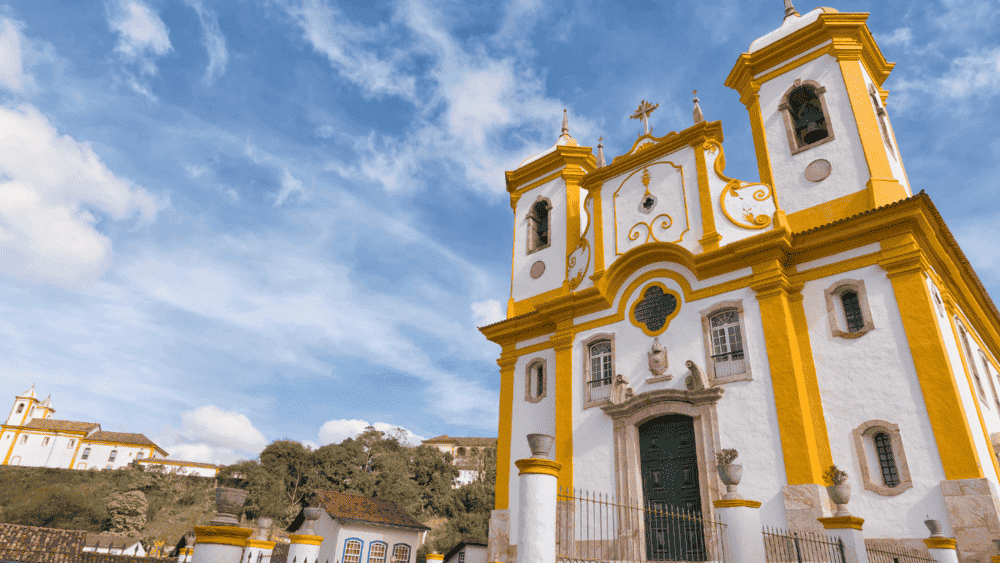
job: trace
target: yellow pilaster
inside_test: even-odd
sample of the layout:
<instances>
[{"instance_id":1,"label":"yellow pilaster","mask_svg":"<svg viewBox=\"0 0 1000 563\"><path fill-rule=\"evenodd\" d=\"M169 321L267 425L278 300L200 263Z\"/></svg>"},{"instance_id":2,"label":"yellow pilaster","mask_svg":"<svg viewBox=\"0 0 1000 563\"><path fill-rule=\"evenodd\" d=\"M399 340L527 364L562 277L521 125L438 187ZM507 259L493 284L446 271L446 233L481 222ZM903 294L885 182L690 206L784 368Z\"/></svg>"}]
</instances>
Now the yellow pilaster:
<instances>
[{"instance_id":1,"label":"yellow pilaster","mask_svg":"<svg viewBox=\"0 0 1000 563\"><path fill-rule=\"evenodd\" d=\"M882 242L883 257L879 264L887 273L892 285L935 439L947 480L981 478L983 474L971 431L942 335L936 319L933 302L925 281L925 272L928 267L922 253L912 235L906 234Z\"/></svg>"},{"instance_id":2,"label":"yellow pilaster","mask_svg":"<svg viewBox=\"0 0 1000 563\"><path fill-rule=\"evenodd\" d=\"M760 181L774 188L774 184L767 144L767 136L763 121L758 94L760 84L752 80L749 84L750 88L746 95L741 98L748 111L759 171ZM776 188L774 192L775 204L780 210Z\"/></svg>"},{"instance_id":3,"label":"yellow pilaster","mask_svg":"<svg viewBox=\"0 0 1000 563\"><path fill-rule=\"evenodd\" d=\"M561 489L573 491L573 409L572 392L573 386L572 353L575 335L570 328L561 328L552 339L556 356L555 385L555 461L561 464L562 469L559 473L558 480L558 485ZM572 326L572 319L556 324Z\"/></svg>"},{"instance_id":4,"label":"yellow pilaster","mask_svg":"<svg viewBox=\"0 0 1000 563\"><path fill-rule=\"evenodd\" d=\"M705 154L705 147L706 137L700 137L691 144L694 150L698 177L698 185L700 206L702 219L703 235L700 242L705 252L717 249L722 238L716 229L713 203L708 181L708 169Z\"/></svg>"},{"instance_id":5,"label":"yellow pilaster","mask_svg":"<svg viewBox=\"0 0 1000 563\"><path fill-rule=\"evenodd\" d=\"M603 182L599 182L587 187L589 195L594 199L593 225L592 227L594 234L594 277L604 274L605 265L603 227L603 213L601 195Z\"/></svg>"},{"instance_id":6,"label":"yellow pilaster","mask_svg":"<svg viewBox=\"0 0 1000 563\"><path fill-rule=\"evenodd\" d=\"M500 368L501 382L499 404L499 413L495 492L495 509L507 509L509 501L509 487L511 455L512 418L515 368L517 357L513 349L513 345L509 345L510 350L506 345L498 362Z\"/></svg>"},{"instance_id":7,"label":"yellow pilaster","mask_svg":"<svg viewBox=\"0 0 1000 563\"><path fill-rule=\"evenodd\" d=\"M568 254L572 252L578 244L581 232L580 217L580 184L585 177L585 172L581 170L571 170L568 166L563 173L566 189L566 252L568 261ZM570 292L568 276L564 281L564 292Z\"/></svg>"},{"instance_id":8,"label":"yellow pilaster","mask_svg":"<svg viewBox=\"0 0 1000 563\"><path fill-rule=\"evenodd\" d=\"M863 75L859 50L855 56L842 52L838 53L838 61L847 89L848 95L857 125L864 154L869 168L870 178L867 184L871 207L878 207L903 199L907 197L904 187L895 179L889 165L888 157L876 116Z\"/></svg>"},{"instance_id":9,"label":"yellow pilaster","mask_svg":"<svg viewBox=\"0 0 1000 563\"><path fill-rule=\"evenodd\" d=\"M808 330L808 324L803 305L803 295L799 292L789 295L789 304L801 354L805 384L819 457L820 468L828 468L833 462L831 449L819 387Z\"/></svg>"},{"instance_id":10,"label":"yellow pilaster","mask_svg":"<svg viewBox=\"0 0 1000 563\"><path fill-rule=\"evenodd\" d=\"M799 289L790 286L779 259L775 259L754 267L755 283L751 286L757 294L762 317L765 321L763 326L774 394L787 481L789 485L820 483L823 469L817 432L811 405L818 401L818 397L810 398L810 389L803 360L803 352L794 318L790 294L798 293Z\"/></svg>"},{"instance_id":11,"label":"yellow pilaster","mask_svg":"<svg viewBox=\"0 0 1000 563\"><path fill-rule=\"evenodd\" d=\"M17 443L18 438L21 432L21 428L15 431L12 442L4 459L2 465L7 465L12 454L14 448Z\"/></svg>"}]
</instances>

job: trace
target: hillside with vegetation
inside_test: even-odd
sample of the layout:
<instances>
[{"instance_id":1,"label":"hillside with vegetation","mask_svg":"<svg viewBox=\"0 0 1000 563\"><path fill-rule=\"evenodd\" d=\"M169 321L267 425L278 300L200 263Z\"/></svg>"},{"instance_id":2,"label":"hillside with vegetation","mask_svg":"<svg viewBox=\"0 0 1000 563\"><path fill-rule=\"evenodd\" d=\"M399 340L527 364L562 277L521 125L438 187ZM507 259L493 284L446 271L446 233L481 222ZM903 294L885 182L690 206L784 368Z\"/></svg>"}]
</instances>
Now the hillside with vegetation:
<instances>
[{"instance_id":1,"label":"hillside with vegetation","mask_svg":"<svg viewBox=\"0 0 1000 563\"><path fill-rule=\"evenodd\" d=\"M455 490L450 486L459 473L450 456L431 446L408 446L402 439L402 431L384 434L370 427L358 437L312 450L295 441L281 440L268 445L256 459L221 468L217 485L243 488L249 492L243 517L248 523L265 516L274 519L275 529L285 529L317 488L363 495L397 502L432 530L418 556L434 549L442 553L464 539L486 542L494 497L495 451L486 448L473 457L463 459L464 465L480 466L482 478ZM171 546L196 525L206 525L213 517L216 480L130 468L113 471L88 471L0 466L0 522L96 532L109 531L138 537L150 545L158 539Z\"/></svg>"}]
</instances>

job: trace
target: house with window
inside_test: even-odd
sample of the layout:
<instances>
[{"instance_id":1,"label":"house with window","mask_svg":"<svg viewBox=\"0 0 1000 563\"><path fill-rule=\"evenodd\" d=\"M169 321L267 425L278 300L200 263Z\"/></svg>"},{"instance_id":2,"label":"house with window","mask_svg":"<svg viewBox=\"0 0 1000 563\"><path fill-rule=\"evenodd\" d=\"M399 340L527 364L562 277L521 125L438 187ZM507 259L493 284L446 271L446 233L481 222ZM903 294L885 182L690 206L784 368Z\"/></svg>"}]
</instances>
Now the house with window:
<instances>
[{"instance_id":1,"label":"house with window","mask_svg":"<svg viewBox=\"0 0 1000 563\"><path fill-rule=\"evenodd\" d=\"M679 507L714 519L714 504L726 491L715 468L717 452L735 447L744 471L739 493L758 502L765 526L822 531L818 518L832 515L822 473L834 463L849 474L852 513L864 518L866 536L921 540L926 517L941 521L944 536L957 538L962 557L985 562L998 534L1000 475L996 446L1000 439L1000 314L928 195L912 191L885 104L889 92L882 87L892 69L865 22L870 15L819 8L801 14L788 2L785 18L775 30L753 41L737 59L724 84L740 94L752 132L760 179L743 180L727 176L722 122L706 120L695 96L692 122L653 134L655 104L642 100L632 117L642 122L636 139L625 153L606 160L604 149L581 146L570 134L566 116L556 145L505 174L514 220L511 284L506 319L480 330L501 348L496 506L492 516L489 561L515 562L519 504L516 460L532 456L524 436L535 433L554 435L559 488L606 495L627 506Z\"/></svg>"},{"instance_id":2,"label":"house with window","mask_svg":"<svg viewBox=\"0 0 1000 563\"><path fill-rule=\"evenodd\" d=\"M488 563L487 554L487 544L469 540L463 540L444 555L443 563Z\"/></svg>"},{"instance_id":3,"label":"house with window","mask_svg":"<svg viewBox=\"0 0 1000 563\"><path fill-rule=\"evenodd\" d=\"M452 456L452 462L459 470L459 476L453 481L453 488L457 488L473 482L483 476L486 450L497 448L497 438L481 437L451 437L447 435L442 435L437 437L422 441L422 444L432 446ZM532 381L537 385L544 385L544 380L527 378L526 385L530 386ZM539 392L536 387L536 394L539 398L544 395L544 387ZM538 374L542 373L542 367L538 366Z\"/></svg>"},{"instance_id":4,"label":"house with window","mask_svg":"<svg viewBox=\"0 0 1000 563\"><path fill-rule=\"evenodd\" d=\"M311 498L310 505L324 510L314 526L315 534L323 537L317 561L339 561L343 563L416 563L416 551L422 545L430 528L422 524L395 502L363 496L318 489ZM301 511L288 528L288 533L295 533L304 522L304 516Z\"/></svg>"}]
</instances>

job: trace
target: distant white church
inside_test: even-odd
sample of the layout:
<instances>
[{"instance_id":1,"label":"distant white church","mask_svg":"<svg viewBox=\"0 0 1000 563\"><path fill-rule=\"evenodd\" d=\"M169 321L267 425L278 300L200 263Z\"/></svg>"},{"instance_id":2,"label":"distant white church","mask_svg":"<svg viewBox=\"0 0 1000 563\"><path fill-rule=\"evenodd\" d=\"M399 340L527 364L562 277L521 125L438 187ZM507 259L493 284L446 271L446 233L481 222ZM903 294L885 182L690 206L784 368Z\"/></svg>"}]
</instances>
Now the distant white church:
<instances>
[{"instance_id":1,"label":"distant white church","mask_svg":"<svg viewBox=\"0 0 1000 563\"><path fill-rule=\"evenodd\" d=\"M788 3L784 22L738 56L725 84L737 91L748 112L760 181L748 182L726 176L722 123L705 120L695 98L694 123L679 131L654 136L649 117L656 106L643 101L634 115L643 125L632 148L606 162L602 150L577 145L565 121L556 145L506 173L514 234L507 319L480 330L502 349L496 503L491 523L490 561L515 561L519 503L517 460L530 457L526 434L552 434L560 487L610 494L629 506L668 505L712 515L726 490L715 467L721 449L736 448L743 471L740 494L759 502L764 525L823 530L816 518L832 515L823 475L833 462L849 473L853 513L864 518L869 536L923 541L926 517L938 520L967 561L987 561L1000 534L1000 473L996 445L1000 438L1000 314L928 196L912 192L885 105L888 93L882 86L892 71L865 22L869 15L819 8L800 15Z\"/></svg>"},{"instance_id":2,"label":"distant white church","mask_svg":"<svg viewBox=\"0 0 1000 563\"><path fill-rule=\"evenodd\" d=\"M217 471L216 465L165 459L169 454L143 434L102 431L99 423L52 419L55 412L49 397L42 401L38 399L33 385L29 390L17 396L5 424L0 427L0 453L3 465L73 469L120 469L136 461L149 467L162 467L165 471L206 476L214 476Z\"/></svg>"}]
</instances>

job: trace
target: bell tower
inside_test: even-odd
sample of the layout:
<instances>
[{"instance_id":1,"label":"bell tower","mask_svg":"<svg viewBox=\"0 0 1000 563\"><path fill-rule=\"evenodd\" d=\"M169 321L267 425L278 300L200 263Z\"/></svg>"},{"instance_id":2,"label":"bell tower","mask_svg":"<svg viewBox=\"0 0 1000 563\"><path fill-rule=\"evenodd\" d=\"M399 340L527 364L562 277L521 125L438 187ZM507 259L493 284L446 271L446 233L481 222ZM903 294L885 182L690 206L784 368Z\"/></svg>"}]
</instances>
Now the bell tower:
<instances>
[{"instance_id":1,"label":"bell tower","mask_svg":"<svg viewBox=\"0 0 1000 563\"><path fill-rule=\"evenodd\" d=\"M7 425L20 426L24 424L32 418L30 414L35 405L39 403L33 385L30 389L21 394L16 397L6 423Z\"/></svg>"},{"instance_id":2,"label":"bell tower","mask_svg":"<svg viewBox=\"0 0 1000 563\"><path fill-rule=\"evenodd\" d=\"M785 0L785 17L780 27L751 43L749 50L741 55L726 81L726 85L738 91L749 112L761 181L774 187L780 208L793 231L800 231L841 219L909 197L911 191L884 103L889 93L881 87L895 65L886 61L865 23L868 13L841 13L831 8L817 8L803 15L797 12L790 0Z\"/></svg>"}]
</instances>

